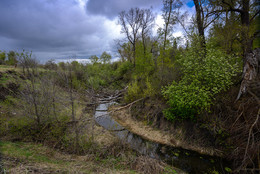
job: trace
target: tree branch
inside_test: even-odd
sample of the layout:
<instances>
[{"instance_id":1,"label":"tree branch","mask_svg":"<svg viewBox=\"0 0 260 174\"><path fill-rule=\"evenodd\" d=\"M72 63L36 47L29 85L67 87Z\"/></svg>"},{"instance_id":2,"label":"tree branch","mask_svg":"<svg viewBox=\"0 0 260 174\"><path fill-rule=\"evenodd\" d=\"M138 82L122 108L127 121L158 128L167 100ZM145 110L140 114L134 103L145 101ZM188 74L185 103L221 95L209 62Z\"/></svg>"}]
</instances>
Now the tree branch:
<instances>
[{"instance_id":1,"label":"tree branch","mask_svg":"<svg viewBox=\"0 0 260 174\"><path fill-rule=\"evenodd\" d=\"M260 13L260 10L259 10L251 17L250 22L251 23L256 16Z\"/></svg>"},{"instance_id":2,"label":"tree branch","mask_svg":"<svg viewBox=\"0 0 260 174\"><path fill-rule=\"evenodd\" d=\"M213 22L221 15L217 14L216 17L207 24L204 26L204 30L205 29Z\"/></svg>"}]
</instances>

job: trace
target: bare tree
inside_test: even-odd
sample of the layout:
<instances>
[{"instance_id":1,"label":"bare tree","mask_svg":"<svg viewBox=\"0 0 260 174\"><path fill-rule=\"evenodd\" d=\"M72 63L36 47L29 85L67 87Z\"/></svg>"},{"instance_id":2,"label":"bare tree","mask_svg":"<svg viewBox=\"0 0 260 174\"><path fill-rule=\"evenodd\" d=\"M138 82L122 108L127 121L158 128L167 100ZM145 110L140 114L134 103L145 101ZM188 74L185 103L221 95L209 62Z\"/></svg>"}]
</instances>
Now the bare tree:
<instances>
[{"instance_id":1,"label":"bare tree","mask_svg":"<svg viewBox=\"0 0 260 174\"><path fill-rule=\"evenodd\" d=\"M136 48L136 44L139 37L140 37L139 32L141 28L142 24L142 10L141 10L138 8L132 8L127 12L123 11L119 13L119 18L118 22L121 26L121 33L125 34L129 42L131 43L133 51L133 63L135 67Z\"/></svg>"},{"instance_id":2,"label":"bare tree","mask_svg":"<svg viewBox=\"0 0 260 174\"><path fill-rule=\"evenodd\" d=\"M38 64L36 60L31 57L32 54L29 54L24 52L19 55L19 62L21 66L22 64L24 76L26 71L29 80L24 84L26 86L25 90L21 92L22 97L26 100L24 101L29 104L30 107L32 104L34 112L33 113L31 109L27 110L32 113L30 114L36 121L39 126L41 123L41 117L40 104L43 103L40 96L41 96L41 90L40 92L38 88L37 90L37 83L38 69Z\"/></svg>"},{"instance_id":3,"label":"bare tree","mask_svg":"<svg viewBox=\"0 0 260 174\"><path fill-rule=\"evenodd\" d=\"M155 18L151 10L152 9L142 9L141 26L141 34L143 46L144 52L144 57L146 54L146 38L148 37L149 33L151 30L154 24L154 20Z\"/></svg>"},{"instance_id":4,"label":"bare tree","mask_svg":"<svg viewBox=\"0 0 260 174\"><path fill-rule=\"evenodd\" d=\"M71 112L71 121L73 128L73 129L75 133L75 140L74 149L78 155L79 151L79 129L77 127L77 122L75 108L76 110L75 101L74 90L73 85L73 81L72 66L67 64L64 71L59 71L58 73L60 77L64 82L66 88L67 88L69 96L69 100Z\"/></svg>"},{"instance_id":5,"label":"bare tree","mask_svg":"<svg viewBox=\"0 0 260 174\"><path fill-rule=\"evenodd\" d=\"M177 18L177 11L182 5L181 1L177 0L163 0L163 12L162 16L164 21L163 36L164 36L163 43L163 50L167 49L166 48L167 38L170 34L173 29L174 24L176 24Z\"/></svg>"}]
</instances>

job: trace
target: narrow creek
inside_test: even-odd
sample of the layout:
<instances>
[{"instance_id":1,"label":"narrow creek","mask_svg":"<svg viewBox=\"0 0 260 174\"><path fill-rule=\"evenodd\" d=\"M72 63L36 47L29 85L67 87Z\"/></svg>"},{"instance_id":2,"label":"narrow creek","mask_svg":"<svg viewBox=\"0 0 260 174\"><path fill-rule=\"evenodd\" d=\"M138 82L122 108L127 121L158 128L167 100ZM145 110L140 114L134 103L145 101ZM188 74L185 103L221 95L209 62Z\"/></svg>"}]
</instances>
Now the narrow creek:
<instances>
[{"instance_id":1,"label":"narrow creek","mask_svg":"<svg viewBox=\"0 0 260 174\"><path fill-rule=\"evenodd\" d=\"M184 149L179 147L175 147L154 142L145 139L140 136L129 131L122 126L111 117L108 112L108 107L116 103L112 101L105 103L99 104L94 115L96 123L108 130L118 137L121 140L127 143L131 148L140 153L144 155L148 155L149 157L162 160L168 164L178 168L188 173L228 173L225 171L225 167L229 166L226 161L218 157L214 156L204 155L192 150Z\"/></svg>"}]
</instances>

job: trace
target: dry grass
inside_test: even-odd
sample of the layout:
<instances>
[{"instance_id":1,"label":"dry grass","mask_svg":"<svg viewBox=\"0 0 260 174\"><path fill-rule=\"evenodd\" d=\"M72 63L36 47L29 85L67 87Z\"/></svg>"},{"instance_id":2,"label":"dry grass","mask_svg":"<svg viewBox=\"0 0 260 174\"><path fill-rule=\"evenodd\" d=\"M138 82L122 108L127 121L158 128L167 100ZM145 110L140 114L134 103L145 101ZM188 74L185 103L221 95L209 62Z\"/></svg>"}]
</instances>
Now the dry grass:
<instances>
[{"instance_id":1,"label":"dry grass","mask_svg":"<svg viewBox=\"0 0 260 174\"><path fill-rule=\"evenodd\" d=\"M70 154L65 154L56 150L46 147L35 144L29 143L16 143L4 142L0 145L2 146L3 161L4 167L7 173L12 173L16 174L17 173L121 173L135 173L130 170L125 168L124 166L120 169L105 163L102 161L98 161L92 156L87 155L83 156L72 155Z\"/></svg>"},{"instance_id":2,"label":"dry grass","mask_svg":"<svg viewBox=\"0 0 260 174\"><path fill-rule=\"evenodd\" d=\"M22 70L19 68L15 68L14 66L4 65L0 65L0 72L5 72L9 70L19 70L17 69Z\"/></svg>"},{"instance_id":3,"label":"dry grass","mask_svg":"<svg viewBox=\"0 0 260 174\"><path fill-rule=\"evenodd\" d=\"M176 173L180 174L185 173L180 170L173 168L162 162L145 156L137 156L126 146L118 141L113 144L109 146L104 147L99 150L100 155L91 154L79 156L80 155L67 154L48 147L37 144L31 143L21 143L1 142L1 148L3 165L7 173L15 174L18 173L33 173L37 174L58 173L85 173L120 174L130 174L139 173L146 174L150 173L155 174L169 173L176 174Z\"/></svg>"},{"instance_id":4,"label":"dry grass","mask_svg":"<svg viewBox=\"0 0 260 174\"><path fill-rule=\"evenodd\" d=\"M211 155L216 154L213 147L202 147L197 144L188 144L184 139L183 130L179 129L174 131L177 133L174 135L168 131L165 131L157 129L149 125L145 124L144 123L134 119L129 113L129 111L127 108L113 112L113 110L116 110L116 107L112 107L114 108L111 108L113 118L115 118L121 125L125 127L132 132L141 136L146 139L151 141L176 147L181 147L187 149L193 150L203 154Z\"/></svg>"}]
</instances>

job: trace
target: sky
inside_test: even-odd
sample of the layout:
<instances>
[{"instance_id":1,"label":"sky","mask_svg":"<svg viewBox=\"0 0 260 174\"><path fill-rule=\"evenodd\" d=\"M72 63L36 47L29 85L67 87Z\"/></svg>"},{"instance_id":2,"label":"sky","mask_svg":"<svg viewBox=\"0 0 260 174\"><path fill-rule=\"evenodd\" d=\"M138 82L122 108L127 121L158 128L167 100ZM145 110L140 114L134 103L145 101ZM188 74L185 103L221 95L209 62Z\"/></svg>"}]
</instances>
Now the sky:
<instances>
[{"instance_id":1,"label":"sky","mask_svg":"<svg viewBox=\"0 0 260 174\"><path fill-rule=\"evenodd\" d=\"M128 10L132 7L147 8L151 7L156 15L156 23L154 31L159 27L163 25L163 21L160 15L163 5L162 0L0 0L0 51L7 51L12 50L20 52L23 50L32 51L35 57L43 63L51 59L55 59L64 60L70 58L87 58L92 55L101 55L104 50L116 57L115 39L122 39L124 36L120 33L121 27L117 24L119 11ZM184 9L191 13L194 9L193 5L190 1L186 0ZM181 28L177 27L174 32L174 36L182 36Z\"/></svg>"}]
</instances>

